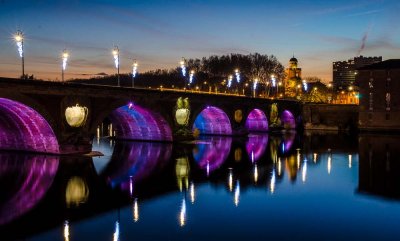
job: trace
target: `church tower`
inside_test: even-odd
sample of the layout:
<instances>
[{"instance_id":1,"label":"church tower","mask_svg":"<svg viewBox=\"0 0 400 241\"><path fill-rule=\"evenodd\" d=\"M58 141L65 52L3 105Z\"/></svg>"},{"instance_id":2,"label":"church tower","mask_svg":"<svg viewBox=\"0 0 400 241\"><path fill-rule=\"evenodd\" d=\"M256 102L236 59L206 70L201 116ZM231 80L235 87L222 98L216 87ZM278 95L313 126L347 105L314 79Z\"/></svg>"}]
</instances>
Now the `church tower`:
<instances>
[{"instance_id":1,"label":"church tower","mask_svg":"<svg viewBox=\"0 0 400 241\"><path fill-rule=\"evenodd\" d=\"M298 68L298 60L293 56L289 61L289 65L286 69L285 71L286 75L285 84L285 96L288 97L294 97L298 96L299 92L301 93L301 88L298 88L299 84L301 86L302 82L301 75L301 68Z\"/></svg>"}]
</instances>

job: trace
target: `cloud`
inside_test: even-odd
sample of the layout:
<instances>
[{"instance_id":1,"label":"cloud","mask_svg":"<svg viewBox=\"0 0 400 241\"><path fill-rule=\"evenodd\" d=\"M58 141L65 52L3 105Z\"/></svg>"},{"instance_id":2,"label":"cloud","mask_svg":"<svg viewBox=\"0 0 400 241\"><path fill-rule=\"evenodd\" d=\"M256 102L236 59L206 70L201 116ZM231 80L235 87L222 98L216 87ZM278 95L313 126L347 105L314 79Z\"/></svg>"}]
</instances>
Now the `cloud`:
<instances>
[{"instance_id":1,"label":"cloud","mask_svg":"<svg viewBox=\"0 0 400 241\"><path fill-rule=\"evenodd\" d=\"M375 14L383 11L383 9L375 9L377 10L372 10L361 12L350 14L349 13L348 17L353 17L367 15Z\"/></svg>"}]
</instances>

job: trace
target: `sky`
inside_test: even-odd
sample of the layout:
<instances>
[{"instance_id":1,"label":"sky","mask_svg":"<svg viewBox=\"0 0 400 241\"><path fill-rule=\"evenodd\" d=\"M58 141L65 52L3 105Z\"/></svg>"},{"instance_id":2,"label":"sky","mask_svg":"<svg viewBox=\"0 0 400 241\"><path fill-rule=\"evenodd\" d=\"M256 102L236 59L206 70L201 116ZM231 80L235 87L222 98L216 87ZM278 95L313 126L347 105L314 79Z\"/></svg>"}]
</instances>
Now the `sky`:
<instances>
[{"instance_id":1,"label":"sky","mask_svg":"<svg viewBox=\"0 0 400 241\"><path fill-rule=\"evenodd\" d=\"M21 73L21 62L13 36L18 29L24 32L25 73L32 74L37 78L56 80L61 80L61 54L64 48L71 52L64 78L89 78L99 73L116 74L112 54L113 45L117 45L120 50L120 73L130 73L133 59L137 59L139 73L154 69L167 69L177 67L181 58L197 58L234 53L244 54L255 53L274 55L286 68L290 58L294 55L298 60L303 73L302 77L316 76L328 83L332 78L332 62L351 59L356 56L382 56L384 60L400 57L400 0L382 0L294 1L282 0L278 1L258 0L196 0L192 1L152 0L99 0L95 1L69 0L62 1L54 0L0 0L0 77L19 77Z\"/></svg>"}]
</instances>

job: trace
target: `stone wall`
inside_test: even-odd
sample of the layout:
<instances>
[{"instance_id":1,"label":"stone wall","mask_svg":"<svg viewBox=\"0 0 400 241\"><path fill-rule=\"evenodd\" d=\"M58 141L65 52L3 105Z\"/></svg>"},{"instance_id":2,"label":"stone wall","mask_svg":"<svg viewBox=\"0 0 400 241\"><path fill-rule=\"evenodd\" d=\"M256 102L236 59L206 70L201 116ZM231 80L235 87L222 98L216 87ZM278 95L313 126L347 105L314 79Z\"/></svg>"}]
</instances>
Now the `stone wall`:
<instances>
[{"instance_id":1,"label":"stone wall","mask_svg":"<svg viewBox=\"0 0 400 241\"><path fill-rule=\"evenodd\" d=\"M341 105L323 104L319 104L305 103L303 106L303 110L302 114L304 126L305 129L326 130L339 131L353 131L357 129L358 115L358 105Z\"/></svg>"}]
</instances>

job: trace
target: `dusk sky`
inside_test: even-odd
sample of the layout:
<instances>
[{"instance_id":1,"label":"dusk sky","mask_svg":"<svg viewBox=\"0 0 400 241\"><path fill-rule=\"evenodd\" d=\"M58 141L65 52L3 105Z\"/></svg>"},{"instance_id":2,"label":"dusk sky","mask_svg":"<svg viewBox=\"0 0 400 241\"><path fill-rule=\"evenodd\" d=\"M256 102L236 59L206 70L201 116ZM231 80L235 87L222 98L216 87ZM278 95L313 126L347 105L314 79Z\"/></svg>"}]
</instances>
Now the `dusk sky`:
<instances>
[{"instance_id":1,"label":"dusk sky","mask_svg":"<svg viewBox=\"0 0 400 241\"><path fill-rule=\"evenodd\" d=\"M12 35L19 29L25 34L25 72L38 78L51 79L61 79L61 53L64 48L69 49L70 57L65 78L86 78L101 72L115 74L111 52L114 45L118 45L121 52L121 73L131 72L132 59L137 59L139 66L139 72L161 68L177 67L181 58L197 58L234 53L246 54L257 52L262 54L275 55L286 68L288 61L294 54L303 70L303 77L318 76L327 82L332 80L332 62L349 59L359 55L368 56L382 56L384 60L400 57L400 1L370 0L311 1L221 0L171 1L167 0L127 1L114 1L110 0L88 1L70 0L66 1L48 0L0 0L0 76L11 77L19 77L21 73L21 61Z\"/></svg>"}]
</instances>

